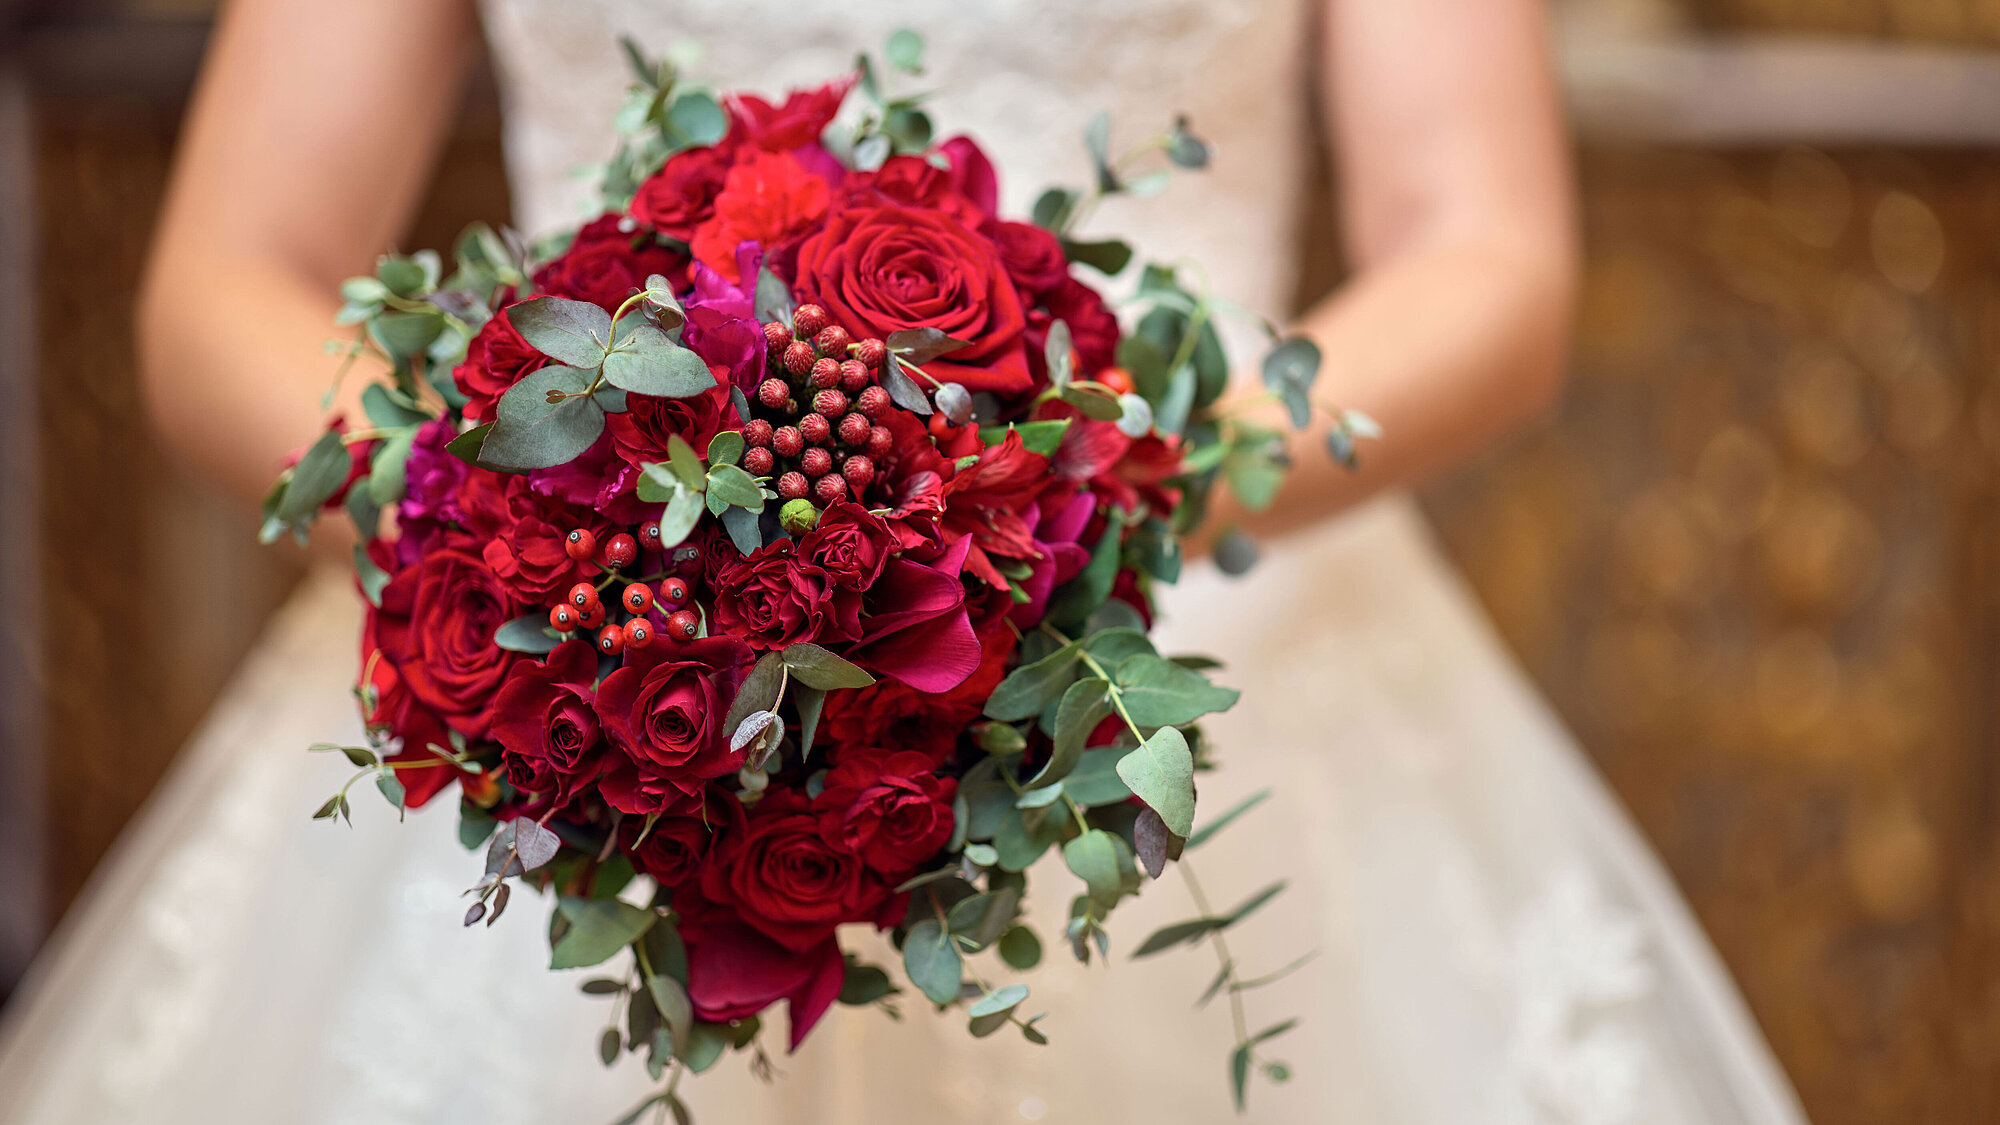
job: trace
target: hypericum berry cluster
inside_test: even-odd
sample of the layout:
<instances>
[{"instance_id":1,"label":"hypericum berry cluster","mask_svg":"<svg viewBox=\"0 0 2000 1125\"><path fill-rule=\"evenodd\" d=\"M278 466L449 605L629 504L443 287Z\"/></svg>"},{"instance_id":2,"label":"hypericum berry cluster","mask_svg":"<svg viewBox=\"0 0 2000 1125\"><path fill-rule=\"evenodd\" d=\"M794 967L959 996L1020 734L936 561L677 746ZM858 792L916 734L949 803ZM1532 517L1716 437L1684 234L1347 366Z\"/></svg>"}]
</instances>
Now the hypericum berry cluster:
<instances>
[{"instance_id":1,"label":"hypericum berry cluster","mask_svg":"<svg viewBox=\"0 0 2000 1125\"><path fill-rule=\"evenodd\" d=\"M579 581L549 613L550 626L563 634L595 632L594 645L607 656L648 647L655 639L654 613L663 615L665 635L684 641L697 639L701 629L700 616L689 606L690 590L684 578L669 573L653 586L642 580L626 582L613 603L607 606L603 595L620 577L619 572L636 562L641 544L656 551L662 545L659 522L649 521L640 527L637 538L623 531L608 537L600 547L593 531L574 528L565 538L565 552L576 561L593 561L607 573L600 582ZM622 618L618 621L608 620L614 611Z\"/></svg>"},{"instance_id":2,"label":"hypericum berry cluster","mask_svg":"<svg viewBox=\"0 0 2000 1125\"><path fill-rule=\"evenodd\" d=\"M878 493L885 459L895 445L891 431L878 423L890 411L898 409L878 380L889 351L883 340L872 338L856 340L846 328L832 324L825 308L807 303L796 310L789 325L776 321L763 324L769 360L767 377L759 385L752 408L754 416L745 426L743 467L755 475L774 478L788 530L813 526L821 509L851 497L866 503Z\"/></svg>"}]
</instances>

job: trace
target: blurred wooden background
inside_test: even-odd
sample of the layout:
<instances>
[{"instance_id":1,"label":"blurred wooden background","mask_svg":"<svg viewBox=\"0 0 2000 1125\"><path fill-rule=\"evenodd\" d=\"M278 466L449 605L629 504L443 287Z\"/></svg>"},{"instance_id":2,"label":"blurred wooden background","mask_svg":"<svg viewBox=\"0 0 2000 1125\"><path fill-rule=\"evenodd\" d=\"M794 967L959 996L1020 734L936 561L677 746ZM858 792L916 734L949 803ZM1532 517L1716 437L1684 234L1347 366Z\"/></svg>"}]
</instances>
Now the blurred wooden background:
<instances>
[{"instance_id":1,"label":"blurred wooden background","mask_svg":"<svg viewBox=\"0 0 2000 1125\"><path fill-rule=\"evenodd\" d=\"M2000 151L1984 145L1642 143L1593 133L1580 148L1590 258L1573 386L1557 419L1424 492L1425 507L1509 642L1639 819L1707 926L1817 1122L1981 1122L2000 1116L2000 868L1995 864L2000 658ZM27 83L34 241L27 271L0 277L6 307L35 309L38 359L23 362L35 399L37 573L7 593L7 640L29 649L37 675L9 697L35 709L8 729L41 733L3 756L30 790L0 808L29 832L40 887L1 905L30 934L60 915L298 574L296 560L255 547L250 517L161 459L145 434L133 376L129 308L208 5L202 0L64 5L0 71ZM1967 49L2000 44L2000 0L1576 0L1568 13L1664 32L1808 32ZM408 246L444 245L464 221L507 212L491 93L477 92Z\"/></svg>"}]
</instances>

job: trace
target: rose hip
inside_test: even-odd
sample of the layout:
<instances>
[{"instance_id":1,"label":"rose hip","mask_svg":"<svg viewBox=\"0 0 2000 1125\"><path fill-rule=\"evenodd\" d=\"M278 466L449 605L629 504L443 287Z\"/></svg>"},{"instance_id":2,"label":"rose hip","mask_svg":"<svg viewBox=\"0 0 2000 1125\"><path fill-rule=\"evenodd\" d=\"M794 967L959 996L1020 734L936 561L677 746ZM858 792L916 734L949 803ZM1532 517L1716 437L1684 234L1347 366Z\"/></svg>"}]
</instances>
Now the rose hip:
<instances>
[{"instance_id":1,"label":"rose hip","mask_svg":"<svg viewBox=\"0 0 2000 1125\"><path fill-rule=\"evenodd\" d=\"M814 337L815 346L821 355L838 358L844 358L846 350L853 341L851 334L844 328L837 326L831 326L824 329Z\"/></svg>"},{"instance_id":2,"label":"rose hip","mask_svg":"<svg viewBox=\"0 0 2000 1125\"><path fill-rule=\"evenodd\" d=\"M606 611L602 603L598 602L589 607L584 613L578 624L580 628L587 630L596 629L606 621Z\"/></svg>"},{"instance_id":3,"label":"rose hip","mask_svg":"<svg viewBox=\"0 0 2000 1125\"><path fill-rule=\"evenodd\" d=\"M770 378L763 381L758 388L758 398L760 403L769 409L778 410L785 407L790 397L790 387L784 380L777 378Z\"/></svg>"},{"instance_id":4,"label":"rose hip","mask_svg":"<svg viewBox=\"0 0 2000 1125\"><path fill-rule=\"evenodd\" d=\"M810 478L817 478L826 475L833 468L832 457L828 450L816 446L805 449L800 459L801 470Z\"/></svg>"},{"instance_id":5,"label":"rose hip","mask_svg":"<svg viewBox=\"0 0 2000 1125\"><path fill-rule=\"evenodd\" d=\"M580 622L581 616L575 608L566 603L555 606L551 609L549 617L551 626L561 632L566 632L574 630Z\"/></svg>"},{"instance_id":6,"label":"rose hip","mask_svg":"<svg viewBox=\"0 0 2000 1125\"><path fill-rule=\"evenodd\" d=\"M805 498L810 488L806 475L796 470L784 474L779 480L777 489L781 497L786 500Z\"/></svg>"},{"instance_id":7,"label":"rose hip","mask_svg":"<svg viewBox=\"0 0 2000 1125\"><path fill-rule=\"evenodd\" d=\"M814 411L830 419L841 416L848 409L848 400L846 395L838 389L824 389L817 392L812 398L812 407Z\"/></svg>"},{"instance_id":8,"label":"rose hip","mask_svg":"<svg viewBox=\"0 0 2000 1125\"><path fill-rule=\"evenodd\" d=\"M678 577L671 577L664 580L660 585L658 593L658 600L661 604L669 606L679 606L685 603L688 597L688 588L686 582Z\"/></svg>"},{"instance_id":9,"label":"rose hip","mask_svg":"<svg viewBox=\"0 0 2000 1125\"><path fill-rule=\"evenodd\" d=\"M840 440L844 445L859 446L867 443L872 428L867 418L859 412L852 412L842 418L837 431Z\"/></svg>"},{"instance_id":10,"label":"rose hip","mask_svg":"<svg viewBox=\"0 0 2000 1125\"><path fill-rule=\"evenodd\" d=\"M579 582L571 587L566 597L568 603L586 614L594 607L600 604L599 594L594 585L588 582Z\"/></svg>"},{"instance_id":11,"label":"rose hip","mask_svg":"<svg viewBox=\"0 0 2000 1125\"><path fill-rule=\"evenodd\" d=\"M659 521L648 521L641 526L638 538L641 546L650 549L658 549L661 545L662 535Z\"/></svg>"},{"instance_id":12,"label":"rose hip","mask_svg":"<svg viewBox=\"0 0 2000 1125\"><path fill-rule=\"evenodd\" d=\"M638 548L636 540L629 534L621 532L612 536L603 546L599 562L606 569L620 569L631 564L637 558Z\"/></svg>"},{"instance_id":13,"label":"rose hip","mask_svg":"<svg viewBox=\"0 0 2000 1125\"><path fill-rule=\"evenodd\" d=\"M846 498L847 490L847 483L843 476L830 473L819 478L813 487L814 497L820 504L830 506Z\"/></svg>"},{"instance_id":14,"label":"rose hip","mask_svg":"<svg viewBox=\"0 0 2000 1125\"><path fill-rule=\"evenodd\" d=\"M742 467L754 476L768 476L775 466L775 457L769 448L754 447L746 450L742 457Z\"/></svg>"},{"instance_id":15,"label":"rose hip","mask_svg":"<svg viewBox=\"0 0 2000 1125\"><path fill-rule=\"evenodd\" d=\"M774 433L771 445L777 456L796 457L804 446L804 438L799 428L795 426L785 426L777 429Z\"/></svg>"},{"instance_id":16,"label":"rose hip","mask_svg":"<svg viewBox=\"0 0 2000 1125\"><path fill-rule=\"evenodd\" d=\"M803 339L815 337L829 325L830 317L826 309L816 304L802 304L795 310L792 325L795 335Z\"/></svg>"},{"instance_id":17,"label":"rose hip","mask_svg":"<svg viewBox=\"0 0 2000 1125\"><path fill-rule=\"evenodd\" d=\"M682 641L692 641L698 637L700 630L700 618L691 610L682 609L672 614L666 619L666 631L669 636Z\"/></svg>"},{"instance_id":18,"label":"rose hip","mask_svg":"<svg viewBox=\"0 0 2000 1125\"><path fill-rule=\"evenodd\" d=\"M796 376L804 376L809 372L816 357L810 344L803 341L795 341L786 347L782 355L783 367Z\"/></svg>"},{"instance_id":19,"label":"rose hip","mask_svg":"<svg viewBox=\"0 0 2000 1125\"><path fill-rule=\"evenodd\" d=\"M885 361L888 353L886 344L880 338L863 338L858 344L855 358L869 369L877 368Z\"/></svg>"},{"instance_id":20,"label":"rose hip","mask_svg":"<svg viewBox=\"0 0 2000 1125\"><path fill-rule=\"evenodd\" d=\"M742 432L746 445L754 449L771 446L774 430L772 423L760 418L751 420L744 425Z\"/></svg>"},{"instance_id":21,"label":"rose hip","mask_svg":"<svg viewBox=\"0 0 2000 1125\"><path fill-rule=\"evenodd\" d=\"M583 561L590 559L596 552L596 537L589 529L572 529L565 538L565 552L572 560Z\"/></svg>"},{"instance_id":22,"label":"rose hip","mask_svg":"<svg viewBox=\"0 0 2000 1125\"><path fill-rule=\"evenodd\" d=\"M826 442L831 437L831 426L824 414L810 413L800 419L798 430L806 442L816 444Z\"/></svg>"},{"instance_id":23,"label":"rose hip","mask_svg":"<svg viewBox=\"0 0 2000 1125\"><path fill-rule=\"evenodd\" d=\"M624 647L631 650L643 649L652 643L654 638L652 625L646 618L638 617L626 622L622 630Z\"/></svg>"},{"instance_id":24,"label":"rose hip","mask_svg":"<svg viewBox=\"0 0 2000 1125\"><path fill-rule=\"evenodd\" d=\"M597 646L601 652L611 655L616 655L623 651L625 643L624 633L621 627L616 625L605 625L598 635L597 640Z\"/></svg>"},{"instance_id":25,"label":"rose hip","mask_svg":"<svg viewBox=\"0 0 2000 1125\"><path fill-rule=\"evenodd\" d=\"M620 598L621 603L630 613L643 614L650 609L654 600L654 594L651 588L642 582L635 582L626 586Z\"/></svg>"}]
</instances>

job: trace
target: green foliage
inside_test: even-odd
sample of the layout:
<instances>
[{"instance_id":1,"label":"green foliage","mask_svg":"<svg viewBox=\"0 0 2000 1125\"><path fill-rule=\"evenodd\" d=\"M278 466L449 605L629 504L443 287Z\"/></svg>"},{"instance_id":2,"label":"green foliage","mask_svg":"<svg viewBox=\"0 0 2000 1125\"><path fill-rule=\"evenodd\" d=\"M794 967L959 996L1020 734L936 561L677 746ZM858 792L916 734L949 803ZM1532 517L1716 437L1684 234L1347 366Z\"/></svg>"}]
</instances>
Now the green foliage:
<instances>
[{"instance_id":1,"label":"green foliage","mask_svg":"<svg viewBox=\"0 0 2000 1125\"><path fill-rule=\"evenodd\" d=\"M784 664L792 676L805 685L822 690L865 687L874 683L875 679L871 674L826 649L814 644L801 642L787 647L782 654Z\"/></svg>"},{"instance_id":2,"label":"green foliage","mask_svg":"<svg viewBox=\"0 0 2000 1125\"><path fill-rule=\"evenodd\" d=\"M1200 673L1158 656L1141 653L1125 658L1118 666L1116 678L1127 714L1140 727L1177 726L1192 722L1203 715L1229 709L1241 695L1237 690L1214 685Z\"/></svg>"},{"instance_id":3,"label":"green foliage","mask_svg":"<svg viewBox=\"0 0 2000 1125\"><path fill-rule=\"evenodd\" d=\"M657 921L659 915L615 899L602 900L565 895L559 898L557 916L559 924L552 932L550 969L578 968L602 963L639 938Z\"/></svg>"},{"instance_id":4,"label":"green foliage","mask_svg":"<svg viewBox=\"0 0 2000 1125\"><path fill-rule=\"evenodd\" d=\"M586 394L593 380L592 373L568 366L549 366L530 374L507 391L496 404L496 423L479 450L480 462L497 467L524 470L562 465L584 453L605 429L605 409Z\"/></svg>"},{"instance_id":5,"label":"green foliage","mask_svg":"<svg viewBox=\"0 0 2000 1125\"><path fill-rule=\"evenodd\" d=\"M670 398L687 397L714 388L715 381L705 362L691 350L676 343L661 329L631 317L618 324L619 336L614 346L601 360L605 381L630 392Z\"/></svg>"},{"instance_id":6,"label":"green foliage","mask_svg":"<svg viewBox=\"0 0 2000 1125\"><path fill-rule=\"evenodd\" d=\"M496 632L494 642L498 647L510 651L539 655L551 652L561 641L549 626L547 613L531 613L513 619L501 625Z\"/></svg>"},{"instance_id":7,"label":"green foliage","mask_svg":"<svg viewBox=\"0 0 2000 1125\"><path fill-rule=\"evenodd\" d=\"M1149 736L1141 746L1125 755L1117 764L1117 774L1138 798L1157 813L1175 835L1185 837L1191 832L1195 803L1192 756L1185 738L1176 727L1164 726Z\"/></svg>"},{"instance_id":8,"label":"green foliage","mask_svg":"<svg viewBox=\"0 0 2000 1125\"><path fill-rule=\"evenodd\" d=\"M962 981L962 959L955 945L939 921L934 918L925 918L913 925L905 937L903 951L905 972L912 983L932 1002L941 1006L951 1003L957 998Z\"/></svg>"}]
</instances>

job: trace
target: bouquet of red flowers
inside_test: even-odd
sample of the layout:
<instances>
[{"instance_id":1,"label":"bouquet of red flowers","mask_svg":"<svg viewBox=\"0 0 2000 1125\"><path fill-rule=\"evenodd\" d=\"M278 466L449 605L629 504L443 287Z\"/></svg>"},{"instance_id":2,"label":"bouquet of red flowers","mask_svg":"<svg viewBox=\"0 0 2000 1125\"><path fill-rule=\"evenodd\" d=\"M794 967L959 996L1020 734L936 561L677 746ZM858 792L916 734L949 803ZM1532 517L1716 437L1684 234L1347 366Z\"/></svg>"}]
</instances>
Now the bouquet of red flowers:
<instances>
[{"instance_id":1,"label":"bouquet of red flowers","mask_svg":"<svg viewBox=\"0 0 2000 1125\"><path fill-rule=\"evenodd\" d=\"M608 211L564 241L536 247L481 226L461 238L449 278L438 255L391 256L343 288L351 354L379 357L386 373L360 396L367 417L334 424L289 470L268 498L266 535L303 534L321 510L344 507L362 536L354 558L367 608L358 693L370 744L340 748L397 808L421 806L456 782L466 846L487 848L466 925L498 919L518 881L553 892L552 968L630 961L583 991L617 997L628 1014L600 1049L643 1052L654 1073L704 1070L730 1047L755 1051L764 1010L785 1001L793 1047L833 1003L879 1004L901 991L886 972L843 954L837 928L853 922L892 932L909 985L936 1006L963 1005L975 1036L1007 1026L1042 1043L1022 985L987 986L965 959L989 949L1017 971L1039 961L1041 940L1019 921L1029 866L1055 848L1078 882L1065 940L1079 958L1108 955L1107 918L1195 841L1196 772L1208 763L1196 721L1237 701L1198 658L1162 656L1148 638L1153 584L1177 577L1181 543L1219 480L1253 505L1268 501L1285 465L1277 433L1214 415L1228 372L1207 298L1161 267L1142 271L1130 333L1071 265L1123 274L1131 248L1070 233L1102 195L1151 187L1134 163L1205 164L1209 151L1183 123L1114 163L1102 119L1089 130L1094 186L1045 193L1030 223L998 216L995 168L967 137L936 143L917 98L886 96L884 80L917 71L921 40L899 32L889 62L774 104L750 95L718 98L631 52L640 75L605 182ZM1318 353L1291 339L1265 363L1266 381L1303 425ZM1217 934L1263 900L1169 928L1137 947L1141 954ZM1281 1076L1244 1035L1233 1063L1238 1092L1253 1062ZM1335 432L1338 457L1366 422L1349 414ZM350 818L346 786L317 815Z\"/></svg>"}]
</instances>

